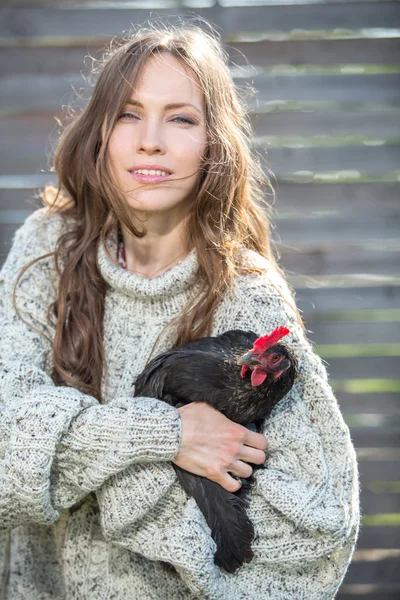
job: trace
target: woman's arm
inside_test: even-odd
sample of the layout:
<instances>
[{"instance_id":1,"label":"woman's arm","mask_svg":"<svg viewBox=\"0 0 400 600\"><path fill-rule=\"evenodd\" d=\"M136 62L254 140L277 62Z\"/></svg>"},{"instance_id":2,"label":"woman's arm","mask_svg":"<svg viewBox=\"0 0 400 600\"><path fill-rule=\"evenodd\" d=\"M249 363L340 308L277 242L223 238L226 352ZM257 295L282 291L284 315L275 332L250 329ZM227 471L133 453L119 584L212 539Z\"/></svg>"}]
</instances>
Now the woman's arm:
<instances>
[{"instance_id":1,"label":"woman's arm","mask_svg":"<svg viewBox=\"0 0 400 600\"><path fill-rule=\"evenodd\" d=\"M295 385L265 423L264 430L268 444L267 469L255 471L256 484L252 492L248 513L255 526L254 559L230 576L213 565L215 546L203 517L194 501L175 483L149 512L138 511L134 508L140 504L140 498L132 493L140 479L152 480L151 466L132 467L110 479L97 491L105 534L114 541L153 560L163 560L173 564L189 587L201 597L216 599L296 598L322 600L332 598L338 589L352 556L358 534L359 516L357 463L350 436L328 382L327 374L320 358L316 355L297 322L294 313L283 300L276 288L290 296L284 282L273 274L269 280L254 277L238 284L235 307L229 312L236 316L228 328L252 329L261 336L280 325L288 326L291 333L284 339L298 358L299 372Z\"/></svg>"},{"instance_id":2,"label":"woman's arm","mask_svg":"<svg viewBox=\"0 0 400 600\"><path fill-rule=\"evenodd\" d=\"M10 252L0 274L0 527L12 527L27 521L46 523L56 520L61 509L71 506L90 492L98 488L109 477L137 462L170 461L178 452L181 433L181 423L178 411L162 402L147 398L118 398L108 405L100 405L97 400L70 387L56 387L50 378L51 344L33 328L41 330L51 336L46 317L46 310L55 292L53 259L49 258L35 264L22 276L17 293L17 305L22 315L33 327L25 324L14 310L12 296L15 281L21 267L34 258L50 252L60 232L60 216L43 219L43 211L36 211L17 232ZM175 481L175 474L171 465L166 462L166 469L161 470L154 491L153 501Z\"/></svg>"}]
</instances>

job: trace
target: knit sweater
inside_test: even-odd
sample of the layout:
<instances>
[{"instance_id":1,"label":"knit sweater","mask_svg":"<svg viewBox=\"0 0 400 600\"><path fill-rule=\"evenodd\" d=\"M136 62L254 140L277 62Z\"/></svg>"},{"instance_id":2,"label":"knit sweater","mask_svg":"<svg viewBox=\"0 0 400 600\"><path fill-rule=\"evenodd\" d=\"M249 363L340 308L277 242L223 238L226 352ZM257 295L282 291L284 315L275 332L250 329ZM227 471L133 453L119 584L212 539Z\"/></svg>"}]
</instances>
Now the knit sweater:
<instances>
[{"instance_id":1,"label":"knit sweater","mask_svg":"<svg viewBox=\"0 0 400 600\"><path fill-rule=\"evenodd\" d=\"M107 284L103 336L106 360L102 384L103 403L69 386L55 386L51 378L51 340L54 332L46 317L48 306L56 297L58 279L52 255L42 259L24 273L17 288L16 303L27 324L14 311L11 294L19 269L33 258L52 252L59 236L66 230L69 222L42 209L34 212L18 230L0 276L0 546L0 597L9 600L163 600L327 600L334 597L350 562L358 534L359 516L357 462L349 434L328 381L327 371L281 294L295 302L284 280L267 261L251 251L244 252L244 260L265 266L263 274L238 275L233 290L221 301L214 315L212 336L237 327L262 335L283 324L291 330L285 340L298 360L299 372L294 386L262 426L268 442L267 468L256 470L248 514L255 527L254 559L230 575L213 564L215 545L208 526L193 498L188 497L178 482L171 463L179 449L181 430L180 412L159 400L134 396L134 379L142 370L160 331L201 289L197 274L198 262L195 250L167 271L150 281L123 269L99 244L98 267ZM173 333L163 330L152 356L172 346ZM106 240L112 257L116 255L116 231Z\"/></svg>"}]
</instances>

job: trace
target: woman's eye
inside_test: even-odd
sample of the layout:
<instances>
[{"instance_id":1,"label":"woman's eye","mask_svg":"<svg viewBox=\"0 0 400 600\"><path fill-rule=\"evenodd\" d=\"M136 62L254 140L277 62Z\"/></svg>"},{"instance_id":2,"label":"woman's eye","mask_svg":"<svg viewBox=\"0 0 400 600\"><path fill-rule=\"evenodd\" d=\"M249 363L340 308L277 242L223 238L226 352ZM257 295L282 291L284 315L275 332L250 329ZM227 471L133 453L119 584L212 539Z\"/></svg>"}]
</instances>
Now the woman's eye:
<instances>
[{"instance_id":1,"label":"woman's eye","mask_svg":"<svg viewBox=\"0 0 400 600\"><path fill-rule=\"evenodd\" d=\"M131 117L136 119L138 116L134 114L130 113L121 113L123 114L119 115L118 119L126 118L130 118Z\"/></svg>"},{"instance_id":2,"label":"woman's eye","mask_svg":"<svg viewBox=\"0 0 400 600\"><path fill-rule=\"evenodd\" d=\"M183 123L190 124L196 124L193 121L187 118L178 116L176 117L174 117L173 120L176 121L178 120Z\"/></svg>"},{"instance_id":3,"label":"woman's eye","mask_svg":"<svg viewBox=\"0 0 400 600\"><path fill-rule=\"evenodd\" d=\"M173 121L183 124L189 124L193 125L196 124L192 120L185 117L180 116L176 116L171 119ZM128 120L133 119L139 119L138 115L136 115L132 113L122 113L118 118L118 119L127 118Z\"/></svg>"}]
</instances>

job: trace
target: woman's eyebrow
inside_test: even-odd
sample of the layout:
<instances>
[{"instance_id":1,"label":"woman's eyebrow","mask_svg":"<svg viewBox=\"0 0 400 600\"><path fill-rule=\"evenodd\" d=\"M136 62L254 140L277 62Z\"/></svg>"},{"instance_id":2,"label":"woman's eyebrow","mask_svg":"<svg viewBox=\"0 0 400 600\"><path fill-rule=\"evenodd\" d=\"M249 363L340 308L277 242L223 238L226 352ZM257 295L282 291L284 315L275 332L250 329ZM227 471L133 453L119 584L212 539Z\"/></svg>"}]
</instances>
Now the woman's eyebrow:
<instances>
[{"instance_id":1,"label":"woman's eyebrow","mask_svg":"<svg viewBox=\"0 0 400 600\"><path fill-rule=\"evenodd\" d=\"M203 111L201 111L194 105L190 103L184 102L180 102L182 103L171 103L167 104L164 108L165 110L177 108L181 108L185 106L190 106L194 108L197 112L201 113ZM142 104L139 101L135 100L128 100L126 104L129 105L136 106L142 108L144 108Z\"/></svg>"}]
</instances>

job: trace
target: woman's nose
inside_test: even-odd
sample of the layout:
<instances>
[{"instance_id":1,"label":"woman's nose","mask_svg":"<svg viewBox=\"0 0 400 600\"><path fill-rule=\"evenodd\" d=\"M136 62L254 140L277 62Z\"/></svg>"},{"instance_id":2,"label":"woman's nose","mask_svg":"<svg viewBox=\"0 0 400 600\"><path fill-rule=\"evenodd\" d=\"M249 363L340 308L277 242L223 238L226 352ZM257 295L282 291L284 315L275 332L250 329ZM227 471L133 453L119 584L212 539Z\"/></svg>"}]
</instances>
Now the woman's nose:
<instances>
[{"instance_id":1,"label":"woman's nose","mask_svg":"<svg viewBox=\"0 0 400 600\"><path fill-rule=\"evenodd\" d=\"M165 143L163 138L162 125L157 119L146 119L148 120L143 120L138 129L139 136L137 152L145 152L148 154L152 154L156 152L163 153L165 152Z\"/></svg>"}]
</instances>

